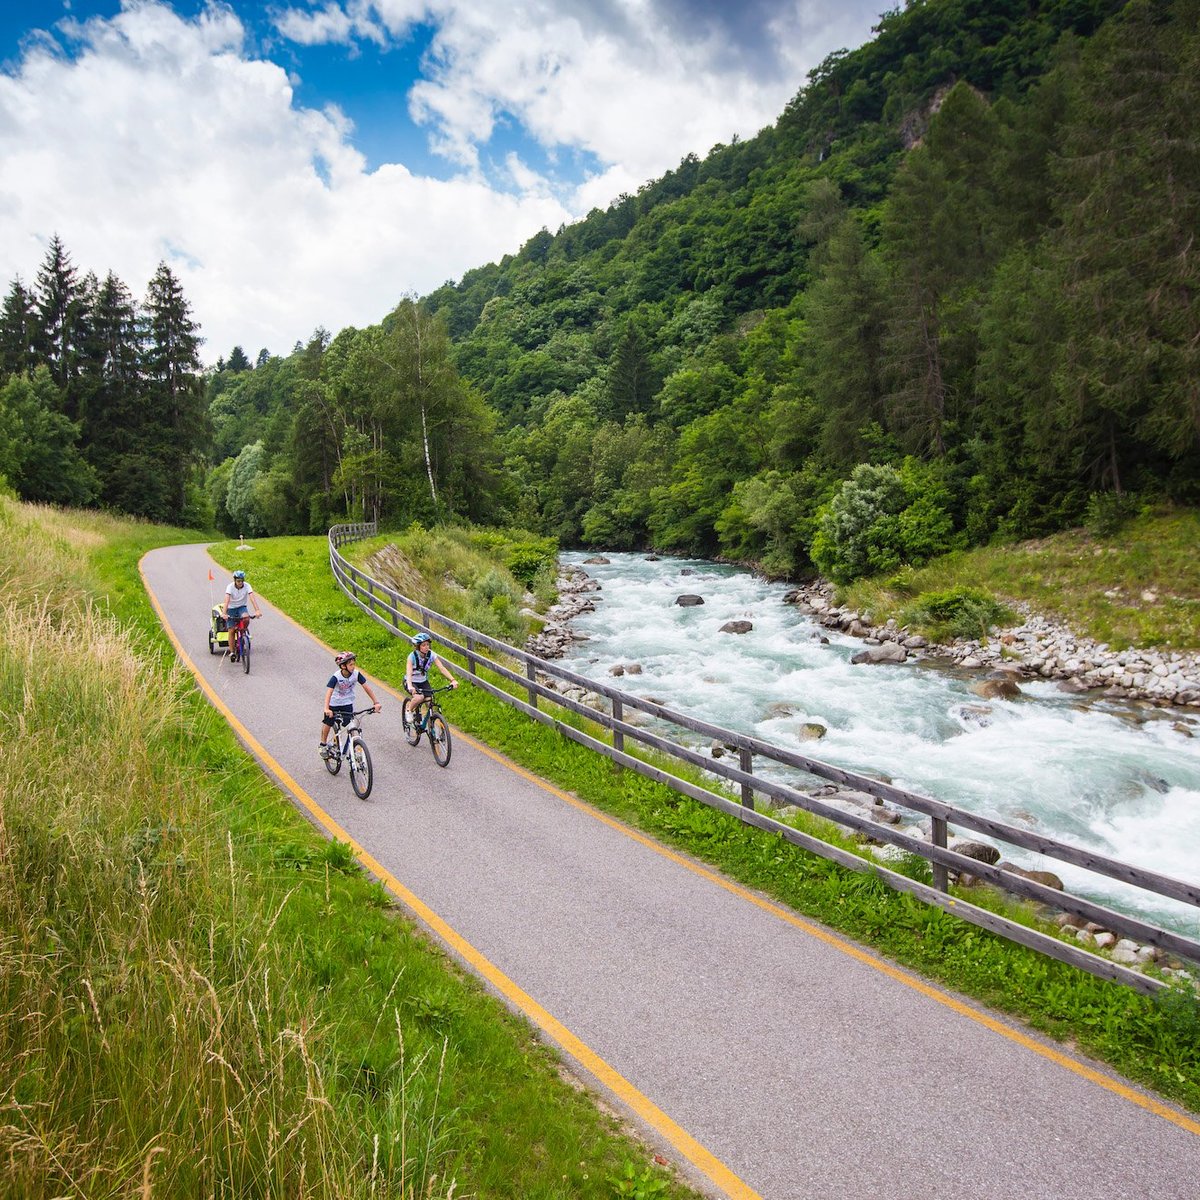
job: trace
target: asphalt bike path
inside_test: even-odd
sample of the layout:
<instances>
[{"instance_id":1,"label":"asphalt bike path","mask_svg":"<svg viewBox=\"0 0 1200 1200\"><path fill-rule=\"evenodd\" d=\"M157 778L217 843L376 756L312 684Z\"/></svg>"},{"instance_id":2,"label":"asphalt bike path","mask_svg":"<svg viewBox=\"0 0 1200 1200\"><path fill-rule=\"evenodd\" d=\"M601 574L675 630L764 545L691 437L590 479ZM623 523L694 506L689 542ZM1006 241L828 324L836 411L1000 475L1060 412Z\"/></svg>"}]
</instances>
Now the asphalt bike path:
<instances>
[{"instance_id":1,"label":"asphalt bike path","mask_svg":"<svg viewBox=\"0 0 1200 1200\"><path fill-rule=\"evenodd\" d=\"M361 718L374 766L374 790L365 802L354 797L346 771L330 777L317 752L323 696L337 647L324 646L258 594L265 618L253 622L251 673L208 650L211 569L219 598L228 575L199 545L153 550L141 563L147 588L187 667L268 771L325 832L353 844L362 861L445 946L562 1049L569 1061L711 1195L786 1200L970 1196L975 1200L1053 1197L1063 1200L1192 1200L1200 1172L1200 1120L987 1009L934 985L585 806L454 729L452 762L439 769L426 743L408 747L400 731L400 697L373 677L369 652L359 662L383 704L383 714ZM454 693L447 692L445 713L454 727Z\"/></svg>"}]
</instances>

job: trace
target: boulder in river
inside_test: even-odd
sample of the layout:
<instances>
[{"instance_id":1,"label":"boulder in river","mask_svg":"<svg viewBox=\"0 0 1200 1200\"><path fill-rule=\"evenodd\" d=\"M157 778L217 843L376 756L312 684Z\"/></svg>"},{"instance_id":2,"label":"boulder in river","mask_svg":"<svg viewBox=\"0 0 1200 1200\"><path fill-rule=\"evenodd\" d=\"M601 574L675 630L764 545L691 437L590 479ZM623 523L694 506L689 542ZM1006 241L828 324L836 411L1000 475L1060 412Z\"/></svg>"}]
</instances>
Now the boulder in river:
<instances>
[{"instance_id":1,"label":"boulder in river","mask_svg":"<svg viewBox=\"0 0 1200 1200\"><path fill-rule=\"evenodd\" d=\"M978 696L985 699L1014 699L1022 695L1019 685L1011 679L1005 678L988 678L971 685L971 691Z\"/></svg>"},{"instance_id":2,"label":"boulder in river","mask_svg":"<svg viewBox=\"0 0 1200 1200\"><path fill-rule=\"evenodd\" d=\"M703 605L704 601L701 596L692 594L682 594L676 598L675 604L682 607L690 607Z\"/></svg>"},{"instance_id":3,"label":"boulder in river","mask_svg":"<svg viewBox=\"0 0 1200 1200\"><path fill-rule=\"evenodd\" d=\"M901 663L907 661L907 652L904 647L892 642L886 642L876 646L872 646L857 653L850 660L852 664Z\"/></svg>"},{"instance_id":4,"label":"boulder in river","mask_svg":"<svg viewBox=\"0 0 1200 1200\"><path fill-rule=\"evenodd\" d=\"M723 625L720 629L720 632L739 634L747 633L753 629L753 623L747 620L732 620Z\"/></svg>"}]
</instances>

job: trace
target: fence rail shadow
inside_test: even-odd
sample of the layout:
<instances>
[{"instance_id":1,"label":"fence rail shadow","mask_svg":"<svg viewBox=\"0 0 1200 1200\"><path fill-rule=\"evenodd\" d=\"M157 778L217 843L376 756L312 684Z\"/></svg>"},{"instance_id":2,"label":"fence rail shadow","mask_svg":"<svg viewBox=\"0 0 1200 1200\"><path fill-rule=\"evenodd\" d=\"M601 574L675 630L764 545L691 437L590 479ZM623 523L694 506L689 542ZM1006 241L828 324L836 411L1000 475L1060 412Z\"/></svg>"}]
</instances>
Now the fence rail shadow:
<instances>
[{"instance_id":1,"label":"fence rail shadow","mask_svg":"<svg viewBox=\"0 0 1200 1200\"><path fill-rule=\"evenodd\" d=\"M355 567L340 553L340 546L376 534L375 523L334 525L328 535L331 571L344 592L362 610L399 637L425 629L461 657L474 685L617 764L849 869L872 874L896 890L909 893L957 917L1097 976L1152 995L1166 985L1161 981L949 894L949 872L965 873L1189 961L1200 964L1200 942L1141 919L956 852L947 845L950 825L1090 871L1155 895L1200 907L1200 887L994 820L692 717L574 672L463 625L403 595ZM888 844L929 861L933 885L918 881L796 829L755 808L754 795L798 807L880 843ZM820 797L754 771L755 759L778 764L867 794L893 806L929 818L929 836L921 838L822 802ZM627 741L698 768L739 788L741 799L733 799L670 773L660 766L628 752ZM720 743L737 753L736 767L627 718L638 713L670 731L679 729ZM597 727L594 734L554 715L557 707ZM561 693L553 681L584 693L586 702Z\"/></svg>"}]
</instances>

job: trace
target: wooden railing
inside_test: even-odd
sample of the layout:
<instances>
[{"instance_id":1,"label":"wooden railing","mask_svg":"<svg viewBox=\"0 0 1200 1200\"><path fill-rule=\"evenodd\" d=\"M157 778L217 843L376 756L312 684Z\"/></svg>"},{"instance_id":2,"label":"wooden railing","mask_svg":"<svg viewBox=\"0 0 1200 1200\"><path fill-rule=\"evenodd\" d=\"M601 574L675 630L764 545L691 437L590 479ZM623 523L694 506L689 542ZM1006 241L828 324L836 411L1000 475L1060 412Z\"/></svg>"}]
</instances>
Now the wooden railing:
<instances>
[{"instance_id":1,"label":"wooden railing","mask_svg":"<svg viewBox=\"0 0 1200 1200\"><path fill-rule=\"evenodd\" d=\"M894 889L912 894L960 918L1091 973L1150 994L1162 988L1163 982L948 894L949 871L965 873L1166 952L1200 964L1200 941L953 851L946 843L950 824L1073 865L1163 897L1200 907L1200 887L982 816L703 721L581 675L463 625L399 593L355 567L339 552L342 544L375 534L375 524L335 525L329 532L330 564L335 578L353 603L400 637L427 630L461 657L474 685L611 761L844 867L875 875ZM754 808L754 795L797 806L875 841L890 844L929 861L933 886L915 880L793 828ZM930 818L929 840L833 806L797 788L754 772L755 758L808 773ZM628 741L689 764L736 786L740 801L678 777L626 750ZM736 767L625 719L631 710L673 727L720 743L737 753ZM605 740L558 718L553 707L586 719L607 735ZM546 681L556 680L586 693L590 704L563 694ZM483 677L482 670L513 690Z\"/></svg>"}]
</instances>

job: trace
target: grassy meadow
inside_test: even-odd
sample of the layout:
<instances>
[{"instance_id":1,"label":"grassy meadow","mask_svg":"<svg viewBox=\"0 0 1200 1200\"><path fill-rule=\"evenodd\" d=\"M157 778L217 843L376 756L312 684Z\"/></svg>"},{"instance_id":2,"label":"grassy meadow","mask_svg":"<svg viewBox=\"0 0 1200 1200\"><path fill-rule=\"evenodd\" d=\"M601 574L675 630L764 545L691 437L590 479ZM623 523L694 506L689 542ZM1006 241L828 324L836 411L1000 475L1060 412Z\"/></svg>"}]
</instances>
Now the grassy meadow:
<instances>
[{"instance_id":1,"label":"grassy meadow","mask_svg":"<svg viewBox=\"0 0 1200 1200\"><path fill-rule=\"evenodd\" d=\"M694 1196L563 1074L556 1055L410 924L358 868L346 846L323 840L269 782L181 670L146 601L135 566L147 548L191 535L136 523L27 506L0 497L0 723L12 760L0 794L0 1198L26 1200L60 1197L512 1197ZM313 579L321 541L312 540L291 562ZM325 588L321 597L331 615L347 609Z\"/></svg>"},{"instance_id":2,"label":"grassy meadow","mask_svg":"<svg viewBox=\"0 0 1200 1200\"><path fill-rule=\"evenodd\" d=\"M984 589L1002 603L1025 602L1038 612L1056 618L1077 633L1117 649L1155 646L1177 650L1200 650L1200 509L1162 509L1142 512L1110 535L1098 536L1081 527L1017 545L983 547L938 558L919 569L906 569L895 577L861 580L843 590L844 601L881 621L890 616L908 624L920 594L960 588Z\"/></svg>"},{"instance_id":3,"label":"grassy meadow","mask_svg":"<svg viewBox=\"0 0 1200 1200\"><path fill-rule=\"evenodd\" d=\"M852 936L926 976L1005 1011L1049 1035L1067 1042L1200 1113L1200 1005L1191 991L1175 988L1155 1000L1103 981L955 919L908 896L895 893L872 876L846 871L632 773L615 771L607 761L475 689L467 687L447 696L445 709L451 722L548 780L654 836L722 869L726 874ZM330 576L325 538L281 538L259 541L252 552L238 552L233 542L216 544L212 555L226 567L245 566L255 587L329 645L354 647L365 671L399 687L409 646L349 603ZM1030 907L984 889L970 889L963 897L1050 932L1053 928ZM860 854L862 850L827 823L802 815L795 823ZM927 865L915 860L900 868L928 881ZM430 565L433 578L445 581L445 562ZM672 760L671 772L687 776L688 771Z\"/></svg>"}]
</instances>

